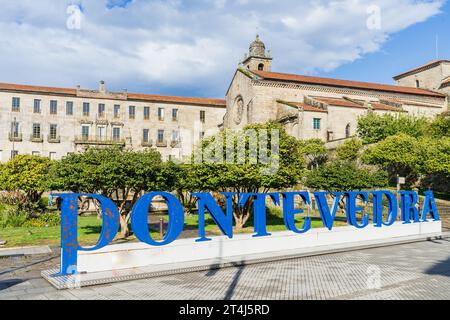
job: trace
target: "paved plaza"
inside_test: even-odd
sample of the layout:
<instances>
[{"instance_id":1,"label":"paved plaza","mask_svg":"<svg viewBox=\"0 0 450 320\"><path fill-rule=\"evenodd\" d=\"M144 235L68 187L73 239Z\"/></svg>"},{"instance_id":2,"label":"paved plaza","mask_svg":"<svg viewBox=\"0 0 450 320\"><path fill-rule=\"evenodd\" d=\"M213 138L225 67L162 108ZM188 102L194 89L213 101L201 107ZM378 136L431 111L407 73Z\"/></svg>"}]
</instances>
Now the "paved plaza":
<instances>
[{"instance_id":1,"label":"paved plaza","mask_svg":"<svg viewBox=\"0 0 450 320\"><path fill-rule=\"evenodd\" d=\"M161 277L72 290L58 291L40 277L40 270L56 266L60 262L57 254L22 257L0 258L0 299L176 299L180 300L203 299L229 299L236 300L261 299L450 299L450 240L444 239L410 244L295 259L254 265Z\"/></svg>"}]
</instances>

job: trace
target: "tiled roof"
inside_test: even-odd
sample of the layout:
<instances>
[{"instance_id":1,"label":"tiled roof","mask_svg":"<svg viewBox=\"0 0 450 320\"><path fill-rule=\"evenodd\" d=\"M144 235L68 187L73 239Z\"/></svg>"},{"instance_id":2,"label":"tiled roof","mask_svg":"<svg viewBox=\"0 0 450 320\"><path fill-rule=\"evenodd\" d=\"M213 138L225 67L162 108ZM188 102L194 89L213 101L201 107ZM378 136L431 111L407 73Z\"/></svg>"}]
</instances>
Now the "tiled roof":
<instances>
[{"instance_id":1,"label":"tiled roof","mask_svg":"<svg viewBox=\"0 0 450 320\"><path fill-rule=\"evenodd\" d=\"M188 97L170 96L156 95L146 94L128 93L128 99L135 100L149 101L158 102L179 103L186 104L212 105L217 106L226 106L226 101L222 99L214 99L202 98Z\"/></svg>"},{"instance_id":2,"label":"tiled roof","mask_svg":"<svg viewBox=\"0 0 450 320\"><path fill-rule=\"evenodd\" d=\"M390 111L401 112L405 112L405 111L399 108L385 104L376 102L370 102L371 106L372 106L373 110Z\"/></svg>"},{"instance_id":3,"label":"tiled roof","mask_svg":"<svg viewBox=\"0 0 450 320\"><path fill-rule=\"evenodd\" d=\"M405 87L393 85L380 84L345 80L299 75L261 71L250 71L264 80L280 81L300 83L329 86L358 89L379 91L396 93L420 95L445 98L445 95L435 92L423 89L411 87Z\"/></svg>"},{"instance_id":4,"label":"tiled roof","mask_svg":"<svg viewBox=\"0 0 450 320\"><path fill-rule=\"evenodd\" d=\"M450 60L434 60L430 62L419 67L409 70L398 75L392 78L395 80L398 80L409 75L413 74L432 68L437 66L441 64L442 63L450 63Z\"/></svg>"},{"instance_id":5,"label":"tiled roof","mask_svg":"<svg viewBox=\"0 0 450 320\"><path fill-rule=\"evenodd\" d=\"M440 88L444 88L450 86L450 77L445 79L444 80L442 83Z\"/></svg>"},{"instance_id":6,"label":"tiled roof","mask_svg":"<svg viewBox=\"0 0 450 320\"><path fill-rule=\"evenodd\" d=\"M13 91L20 91L38 93L50 93L57 94L72 95L76 95L77 90L76 89L64 88L48 87L42 86L20 85L18 84L0 83L0 90Z\"/></svg>"},{"instance_id":7,"label":"tiled roof","mask_svg":"<svg viewBox=\"0 0 450 320\"><path fill-rule=\"evenodd\" d=\"M325 109L320 108L316 107L300 102L287 102L279 101L279 102L284 104L298 107L307 112L316 112L327 113L329 112Z\"/></svg>"},{"instance_id":8,"label":"tiled roof","mask_svg":"<svg viewBox=\"0 0 450 320\"><path fill-rule=\"evenodd\" d=\"M385 99L385 101L390 102L396 103L404 105L415 106L425 107L436 108L442 108L442 106L440 105L435 105L423 103L419 103L414 101L410 101L401 99Z\"/></svg>"},{"instance_id":9,"label":"tiled roof","mask_svg":"<svg viewBox=\"0 0 450 320\"><path fill-rule=\"evenodd\" d=\"M348 107L353 108L362 108L366 109L363 104L359 104L346 99L331 98L315 97L314 100L334 106Z\"/></svg>"},{"instance_id":10,"label":"tiled roof","mask_svg":"<svg viewBox=\"0 0 450 320\"><path fill-rule=\"evenodd\" d=\"M210 106L226 107L226 101L222 99L217 99L199 98L189 97L169 96L133 93L126 93L127 100L129 100L170 103L191 104ZM0 83L0 91L10 91L28 93L48 94L77 96L77 89L40 86L23 85L4 83ZM113 97L119 93L112 92L110 99L116 99ZM102 99L108 98L108 95L101 95Z\"/></svg>"}]
</instances>

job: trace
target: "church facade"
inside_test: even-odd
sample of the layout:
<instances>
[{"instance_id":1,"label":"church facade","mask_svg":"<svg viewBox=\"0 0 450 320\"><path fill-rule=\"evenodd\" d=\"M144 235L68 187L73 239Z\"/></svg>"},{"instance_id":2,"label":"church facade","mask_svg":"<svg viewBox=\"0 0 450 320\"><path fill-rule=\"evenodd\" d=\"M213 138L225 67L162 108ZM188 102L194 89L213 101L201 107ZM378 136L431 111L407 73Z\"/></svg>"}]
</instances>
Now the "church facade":
<instances>
[{"instance_id":1,"label":"church facade","mask_svg":"<svg viewBox=\"0 0 450 320\"><path fill-rule=\"evenodd\" d=\"M161 153L164 159L182 159L188 156L205 135L213 135L224 129L239 129L248 124L275 121L281 123L291 135L300 139L318 138L327 142L330 148L355 135L358 117L368 113L412 114L418 116L433 117L448 110L450 90L450 60L435 61L396 76L397 86L272 72L272 58L266 50L265 44L258 38L251 43L249 52L240 64L226 93L226 99L193 98L122 92L109 92L102 80L97 90L77 88L60 88L0 83L0 129L3 133L0 137L0 161L4 162L19 154L35 154L58 160L70 153L83 151L90 147L102 147L115 145L136 150L155 148Z\"/></svg>"},{"instance_id":2,"label":"church facade","mask_svg":"<svg viewBox=\"0 0 450 320\"><path fill-rule=\"evenodd\" d=\"M433 117L448 110L450 87L450 61L444 60L434 61L424 66L412 70L395 77L398 85L389 85L271 72L272 58L268 53L263 42L258 37L250 46L250 50L237 70L226 94L227 111L224 120L224 127L232 129L241 128L250 123L261 123L271 120L283 124L289 134L301 139L317 138L328 142L329 146L356 135L358 117L371 112L379 114L409 114L420 116Z\"/></svg>"}]
</instances>

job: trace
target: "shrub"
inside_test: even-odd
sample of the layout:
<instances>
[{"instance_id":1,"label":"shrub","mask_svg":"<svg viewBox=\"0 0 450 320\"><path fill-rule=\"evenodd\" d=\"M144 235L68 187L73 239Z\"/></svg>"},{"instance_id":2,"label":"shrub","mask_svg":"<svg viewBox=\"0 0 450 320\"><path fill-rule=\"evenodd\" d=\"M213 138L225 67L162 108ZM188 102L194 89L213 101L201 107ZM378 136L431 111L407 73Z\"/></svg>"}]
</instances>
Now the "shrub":
<instances>
[{"instance_id":1,"label":"shrub","mask_svg":"<svg viewBox=\"0 0 450 320\"><path fill-rule=\"evenodd\" d=\"M5 207L0 214L0 228L15 227L20 227L26 222L28 218L28 214L25 212L20 210L16 207Z\"/></svg>"},{"instance_id":2,"label":"shrub","mask_svg":"<svg viewBox=\"0 0 450 320\"><path fill-rule=\"evenodd\" d=\"M37 228L46 227L50 227L59 226L61 222L61 219L59 214L50 213L46 213L41 215L36 218L33 218L26 221L23 225L23 227L39 227Z\"/></svg>"}]
</instances>

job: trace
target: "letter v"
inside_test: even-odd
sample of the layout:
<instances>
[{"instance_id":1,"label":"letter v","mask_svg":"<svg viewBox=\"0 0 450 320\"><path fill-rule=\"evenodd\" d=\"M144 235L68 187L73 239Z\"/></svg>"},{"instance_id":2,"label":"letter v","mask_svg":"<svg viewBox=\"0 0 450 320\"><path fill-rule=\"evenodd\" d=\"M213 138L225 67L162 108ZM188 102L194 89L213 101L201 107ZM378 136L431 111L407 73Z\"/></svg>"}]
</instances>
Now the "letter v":
<instances>
[{"instance_id":1,"label":"letter v","mask_svg":"<svg viewBox=\"0 0 450 320\"><path fill-rule=\"evenodd\" d=\"M337 192L333 193L334 197L335 197L333 206L333 210L330 214L330 209L328 205L326 197L327 193L325 192L315 192L314 195L318 208L322 220L325 227L326 227L330 230L332 230L340 199L344 192Z\"/></svg>"}]
</instances>

